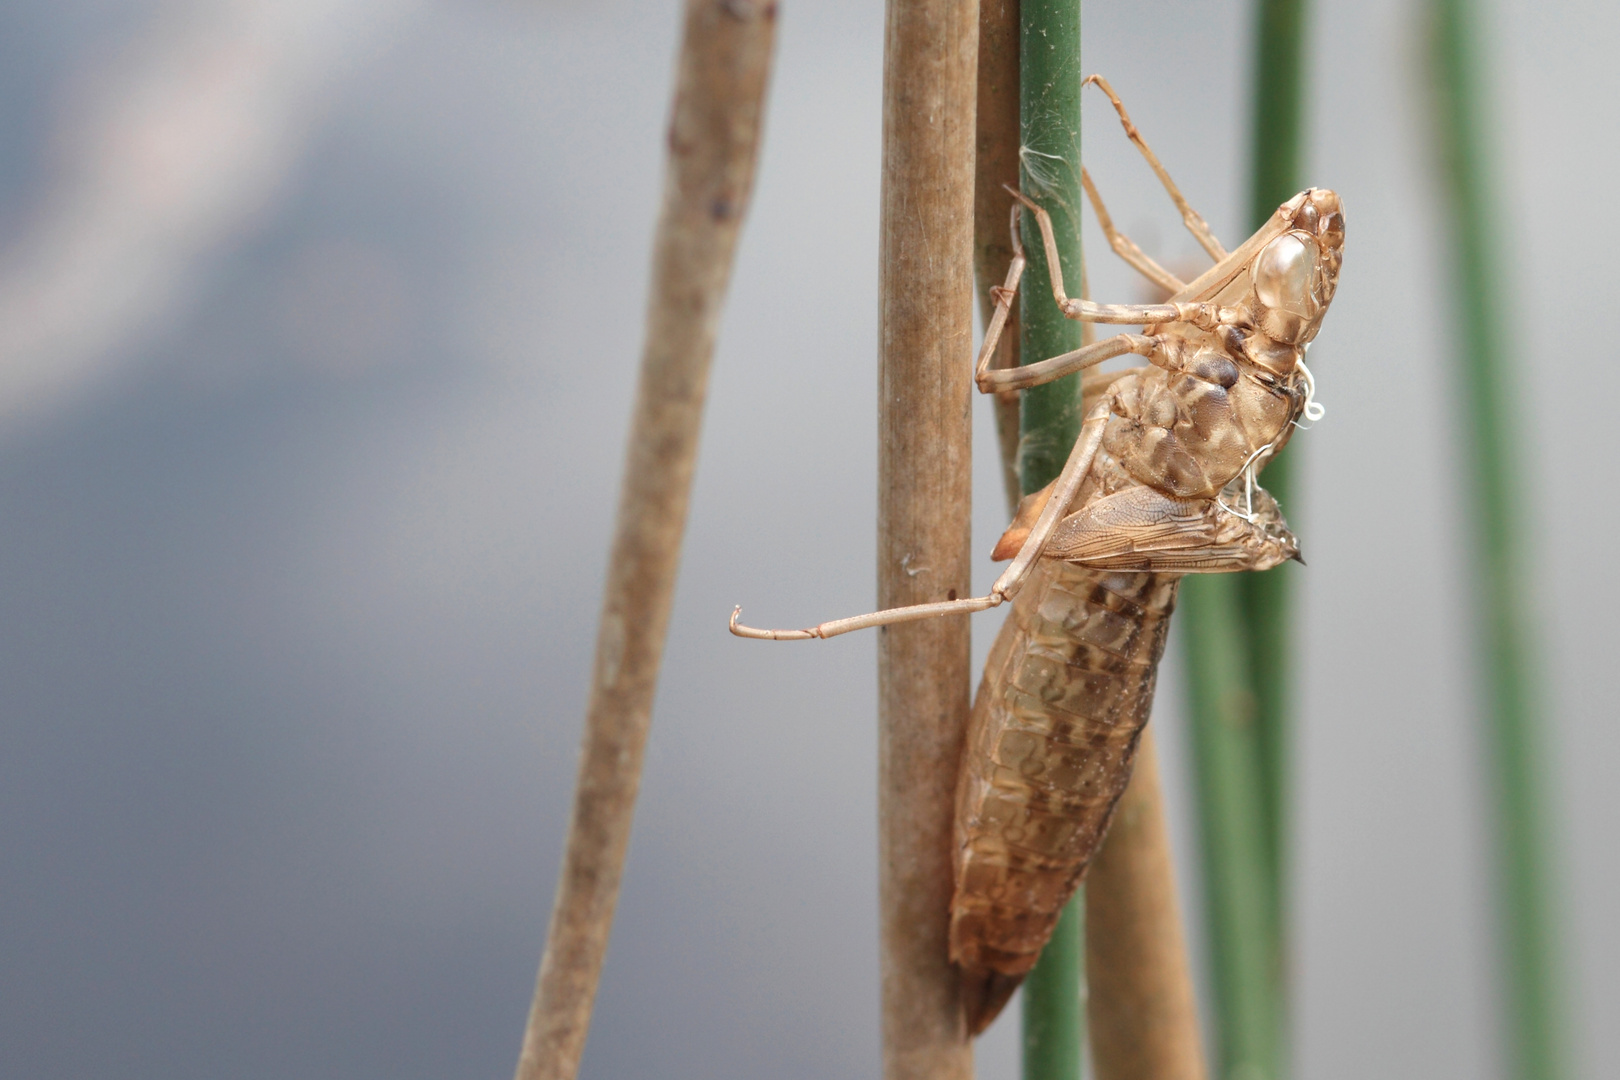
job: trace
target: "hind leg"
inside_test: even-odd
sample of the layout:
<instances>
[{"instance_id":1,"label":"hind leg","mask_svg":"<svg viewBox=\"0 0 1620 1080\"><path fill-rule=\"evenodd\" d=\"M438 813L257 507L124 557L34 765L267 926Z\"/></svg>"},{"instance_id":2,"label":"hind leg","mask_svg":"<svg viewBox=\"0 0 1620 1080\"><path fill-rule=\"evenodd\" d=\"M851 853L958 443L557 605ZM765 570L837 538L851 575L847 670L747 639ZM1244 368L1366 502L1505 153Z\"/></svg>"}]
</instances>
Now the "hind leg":
<instances>
[{"instance_id":1,"label":"hind leg","mask_svg":"<svg viewBox=\"0 0 1620 1080\"><path fill-rule=\"evenodd\" d=\"M1084 189L1111 248L1119 257L1149 280L1172 295L1178 294L1186 284L1150 257L1131 239L1116 229L1087 170L1082 166L1081 177Z\"/></svg>"},{"instance_id":2,"label":"hind leg","mask_svg":"<svg viewBox=\"0 0 1620 1080\"><path fill-rule=\"evenodd\" d=\"M1217 262L1226 257L1227 252L1215 237L1206 220L1190 206L1155 154L1145 141L1127 113L1121 100L1104 77L1094 74L1086 77L1082 85L1094 84L1106 94L1118 115L1127 136L1138 148L1180 212L1185 226L1207 253Z\"/></svg>"}]
</instances>

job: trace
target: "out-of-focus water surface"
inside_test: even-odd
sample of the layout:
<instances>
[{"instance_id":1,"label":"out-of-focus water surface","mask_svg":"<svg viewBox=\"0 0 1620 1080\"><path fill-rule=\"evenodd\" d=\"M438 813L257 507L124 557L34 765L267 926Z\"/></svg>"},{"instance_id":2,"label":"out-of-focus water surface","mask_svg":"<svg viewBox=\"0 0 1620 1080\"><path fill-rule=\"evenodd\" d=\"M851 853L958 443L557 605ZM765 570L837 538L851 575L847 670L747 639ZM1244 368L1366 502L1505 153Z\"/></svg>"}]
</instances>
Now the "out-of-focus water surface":
<instances>
[{"instance_id":1,"label":"out-of-focus water surface","mask_svg":"<svg viewBox=\"0 0 1620 1080\"><path fill-rule=\"evenodd\" d=\"M667 3L482 0L15 0L0 14L0 398L0 1071L13 1076L502 1078L514 1062L558 865L636 359L678 9ZM724 326L681 580L623 898L584 1067L586 1077L869 1077L878 1074L874 669L870 636L800 647L743 643L723 631L733 602L758 622L789 626L866 609L873 597L876 267L881 9L842 2L784 6L764 161ZM1295 444L1305 471L1293 517L1305 547L1294 913L1298 1075L1472 1080L1498 1074L1485 817L1472 701L1464 507L1418 45L1419 7L1383 0L1315 11L1309 179L1345 197L1350 239L1340 293L1312 359L1328 418ZM1548 677L1574 1019L1586 1076L1620 1073L1620 945L1613 708L1618 579L1602 543L1616 526L1607 274L1620 229L1601 198L1620 176L1612 128L1614 13L1590 1L1551 7L1516 2L1493 11L1520 394L1534 582ZM1108 74L1188 195L1230 245L1242 235L1247 7L1088 4L1085 67ZM1086 155L1119 223L1163 261L1197 254L1097 98L1089 101ZM1187 910L1197 904L1174 654L1159 706ZM1002 507L988 412L980 406L975 538L988 553ZM1015 1025L1003 1021L980 1046L981 1076L1016 1075ZM1096 296L1140 295L1089 233ZM997 619L974 629L981 656Z\"/></svg>"}]
</instances>

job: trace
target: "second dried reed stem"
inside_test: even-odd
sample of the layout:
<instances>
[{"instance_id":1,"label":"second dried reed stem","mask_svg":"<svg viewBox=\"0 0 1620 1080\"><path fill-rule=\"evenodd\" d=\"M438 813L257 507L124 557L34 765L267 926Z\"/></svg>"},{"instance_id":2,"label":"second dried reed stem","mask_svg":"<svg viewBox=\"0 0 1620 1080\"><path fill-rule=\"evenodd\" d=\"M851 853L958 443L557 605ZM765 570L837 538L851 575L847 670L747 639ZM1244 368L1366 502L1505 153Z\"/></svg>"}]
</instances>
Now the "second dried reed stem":
<instances>
[{"instance_id":1,"label":"second dried reed stem","mask_svg":"<svg viewBox=\"0 0 1620 1080\"><path fill-rule=\"evenodd\" d=\"M675 583L699 439L707 378L737 240L755 174L776 18L775 3L744 0L687 0L670 127L663 205L656 234L647 331L597 641L591 692L564 859L534 998L516 1069L517 1080L572 1080L578 1070L618 895Z\"/></svg>"}]
</instances>

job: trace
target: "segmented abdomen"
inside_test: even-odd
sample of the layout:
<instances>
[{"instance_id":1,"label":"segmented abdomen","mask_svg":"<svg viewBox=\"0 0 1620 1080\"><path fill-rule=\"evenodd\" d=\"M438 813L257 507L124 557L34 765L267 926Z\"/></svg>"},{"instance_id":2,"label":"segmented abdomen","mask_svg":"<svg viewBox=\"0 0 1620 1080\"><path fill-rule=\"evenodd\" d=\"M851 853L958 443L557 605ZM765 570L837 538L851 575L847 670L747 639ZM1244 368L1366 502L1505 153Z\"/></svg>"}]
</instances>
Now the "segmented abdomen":
<instances>
[{"instance_id":1,"label":"segmented abdomen","mask_svg":"<svg viewBox=\"0 0 1620 1080\"><path fill-rule=\"evenodd\" d=\"M950 928L951 959L964 969L969 1021L975 1032L987 1025L1034 963L1097 850L1129 777L1139 737L1150 713L1156 676L1180 575L1098 571L1055 560L1041 560L1022 589L994 645L973 708L957 795L954 856L956 876Z\"/></svg>"}]
</instances>

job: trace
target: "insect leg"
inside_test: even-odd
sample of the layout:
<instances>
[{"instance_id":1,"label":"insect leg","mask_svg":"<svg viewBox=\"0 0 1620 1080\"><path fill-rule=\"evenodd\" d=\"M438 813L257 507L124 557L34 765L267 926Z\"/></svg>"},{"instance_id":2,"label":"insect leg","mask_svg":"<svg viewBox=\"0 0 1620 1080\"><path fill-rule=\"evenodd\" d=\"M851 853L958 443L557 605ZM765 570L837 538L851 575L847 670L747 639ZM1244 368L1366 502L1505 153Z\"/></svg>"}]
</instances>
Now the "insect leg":
<instances>
[{"instance_id":1,"label":"insect leg","mask_svg":"<svg viewBox=\"0 0 1620 1080\"><path fill-rule=\"evenodd\" d=\"M1006 190L1035 215L1046 251L1054 299L1066 317L1085 322L1144 324L1188 323L1212 330L1217 324L1218 305L1209 303L1170 303L1151 305L1125 305L1097 304L1085 299L1071 299L1066 294L1053 230L1048 212L1015 189L1007 185Z\"/></svg>"},{"instance_id":2,"label":"insect leg","mask_svg":"<svg viewBox=\"0 0 1620 1080\"><path fill-rule=\"evenodd\" d=\"M1116 394L1110 390L1092 407L1083 423L1079 437L1054 486L1053 493L1046 503L1019 552L992 586L991 595L1013 596L1017 592L1035 561L1042 553L1052 534L1079 492L1102 441L1107 421L1116 402Z\"/></svg>"},{"instance_id":3,"label":"insect leg","mask_svg":"<svg viewBox=\"0 0 1620 1080\"><path fill-rule=\"evenodd\" d=\"M1002 286L991 289L996 304L987 327L975 369L975 381L982 381L990 371L989 366L1010 313L1012 303L1026 263L1018 228L1019 206L1013 205L1011 226L1013 253L1007 275Z\"/></svg>"},{"instance_id":4,"label":"insect leg","mask_svg":"<svg viewBox=\"0 0 1620 1080\"><path fill-rule=\"evenodd\" d=\"M993 592L987 596L901 607L830 621L805 629L765 629L750 627L739 622L741 605L735 607L729 623L730 633L740 637L771 640L804 640L816 638L824 639L863 629L954 614L970 614L997 606L1007 598Z\"/></svg>"},{"instance_id":5,"label":"insect leg","mask_svg":"<svg viewBox=\"0 0 1620 1080\"><path fill-rule=\"evenodd\" d=\"M1069 504L1079 491L1102 440L1105 425L1114 401L1111 393L1091 409L1048 502L1012 564L998 578L987 596L900 607L832 621L804 629L761 629L740 624L740 606L734 609L728 626L732 634L742 637L773 640L800 640L831 637L862 629L953 614L969 614L996 606L1015 596Z\"/></svg>"},{"instance_id":6,"label":"insect leg","mask_svg":"<svg viewBox=\"0 0 1620 1080\"><path fill-rule=\"evenodd\" d=\"M1142 137L1126 111L1121 100L1103 76L1094 74L1085 78L1082 85L1095 84L1107 95L1119 117L1127 136L1138 148L1177 207L1188 230L1211 257L1218 262L1226 257L1227 252L1214 236L1206 220L1189 205L1155 154Z\"/></svg>"},{"instance_id":7,"label":"insect leg","mask_svg":"<svg viewBox=\"0 0 1620 1080\"><path fill-rule=\"evenodd\" d=\"M1073 351L1020 367L986 370L987 364L982 362L975 376L978 388L984 393L997 393L1023 389L1053 381L1073 372L1087 368L1117 356L1134 354L1152 358L1164 345L1164 337L1126 333L1115 335Z\"/></svg>"},{"instance_id":8,"label":"insect leg","mask_svg":"<svg viewBox=\"0 0 1620 1080\"><path fill-rule=\"evenodd\" d=\"M1136 243L1116 229L1087 170L1082 165L1081 176L1083 186L1101 227L1113 251L1127 263L1152 282L1173 295L1181 291L1186 285L1144 252Z\"/></svg>"}]
</instances>

